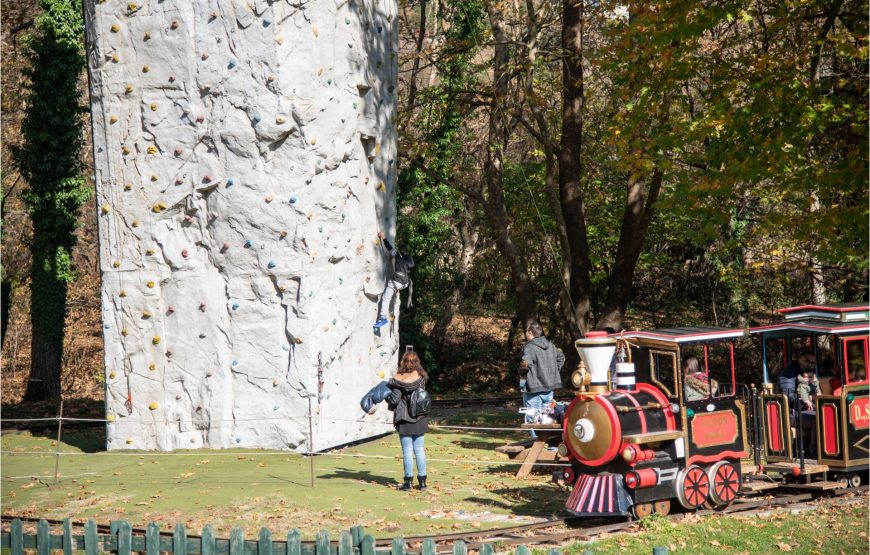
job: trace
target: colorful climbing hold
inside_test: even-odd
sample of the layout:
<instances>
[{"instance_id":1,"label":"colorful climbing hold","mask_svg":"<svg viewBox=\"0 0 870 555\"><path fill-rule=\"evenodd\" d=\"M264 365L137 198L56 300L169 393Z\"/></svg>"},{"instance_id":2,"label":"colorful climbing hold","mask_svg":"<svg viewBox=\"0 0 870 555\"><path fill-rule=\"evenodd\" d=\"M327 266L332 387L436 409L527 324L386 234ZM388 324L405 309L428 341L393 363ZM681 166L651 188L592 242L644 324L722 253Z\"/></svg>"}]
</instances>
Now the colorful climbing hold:
<instances>
[{"instance_id":1,"label":"colorful climbing hold","mask_svg":"<svg viewBox=\"0 0 870 555\"><path fill-rule=\"evenodd\" d=\"M384 192L385 192L386 188L385 183L381 182L382 183L379 183L378 187L377 187L379 191Z\"/></svg>"},{"instance_id":2,"label":"colorful climbing hold","mask_svg":"<svg viewBox=\"0 0 870 555\"><path fill-rule=\"evenodd\" d=\"M187 258L189 254L188 250L187 249L183 249L181 252L182 257Z\"/></svg>"},{"instance_id":3,"label":"colorful climbing hold","mask_svg":"<svg viewBox=\"0 0 870 555\"><path fill-rule=\"evenodd\" d=\"M230 247L230 245L226 242L222 244L221 251L227 251Z\"/></svg>"},{"instance_id":4,"label":"colorful climbing hold","mask_svg":"<svg viewBox=\"0 0 870 555\"><path fill-rule=\"evenodd\" d=\"M184 182L183 178L181 177L177 177L175 180L175 185L182 185Z\"/></svg>"},{"instance_id":5,"label":"colorful climbing hold","mask_svg":"<svg viewBox=\"0 0 870 555\"><path fill-rule=\"evenodd\" d=\"M127 297L127 294L125 290L121 290L119 293L119 297L123 298Z\"/></svg>"},{"instance_id":6,"label":"colorful climbing hold","mask_svg":"<svg viewBox=\"0 0 870 555\"><path fill-rule=\"evenodd\" d=\"M115 418L114 414L110 414L112 413L106 415L106 419L108 422L112 422L116 419Z\"/></svg>"},{"instance_id":7,"label":"colorful climbing hold","mask_svg":"<svg viewBox=\"0 0 870 555\"><path fill-rule=\"evenodd\" d=\"M158 151L156 147L152 145L151 145L146 148L148 154L157 154ZM152 176L152 181L156 181L156 176Z\"/></svg>"},{"instance_id":8,"label":"colorful climbing hold","mask_svg":"<svg viewBox=\"0 0 870 555\"><path fill-rule=\"evenodd\" d=\"M109 377L110 379L114 379L116 377L116 373L113 371L109 373Z\"/></svg>"},{"instance_id":9,"label":"colorful climbing hold","mask_svg":"<svg viewBox=\"0 0 870 555\"><path fill-rule=\"evenodd\" d=\"M113 54L111 58L112 62L114 63L118 63L119 61L119 57L117 54Z\"/></svg>"},{"instance_id":10,"label":"colorful climbing hold","mask_svg":"<svg viewBox=\"0 0 870 555\"><path fill-rule=\"evenodd\" d=\"M128 183L125 183L124 186L124 191L130 191L132 188L132 184Z\"/></svg>"},{"instance_id":11,"label":"colorful climbing hold","mask_svg":"<svg viewBox=\"0 0 870 555\"><path fill-rule=\"evenodd\" d=\"M291 196L289 200L290 205L291 204L295 204L297 201L297 197L295 196Z\"/></svg>"},{"instance_id":12,"label":"colorful climbing hold","mask_svg":"<svg viewBox=\"0 0 870 555\"><path fill-rule=\"evenodd\" d=\"M157 402L153 402L149 404L149 409L152 410L152 411L157 409L158 408L158 404Z\"/></svg>"},{"instance_id":13,"label":"colorful climbing hold","mask_svg":"<svg viewBox=\"0 0 870 555\"><path fill-rule=\"evenodd\" d=\"M276 80L276 76L274 74L270 74L269 76L268 74L266 81L270 83Z\"/></svg>"},{"instance_id":14,"label":"colorful climbing hold","mask_svg":"<svg viewBox=\"0 0 870 555\"><path fill-rule=\"evenodd\" d=\"M170 28L174 30L178 28L179 26L179 24L177 20L173 20L170 24Z\"/></svg>"},{"instance_id":15,"label":"colorful climbing hold","mask_svg":"<svg viewBox=\"0 0 870 555\"><path fill-rule=\"evenodd\" d=\"M133 86L129 84L125 86L125 92L128 94L133 92Z\"/></svg>"},{"instance_id":16,"label":"colorful climbing hold","mask_svg":"<svg viewBox=\"0 0 870 555\"><path fill-rule=\"evenodd\" d=\"M252 246L252 242L250 240L246 240L244 244L244 248L249 248Z\"/></svg>"},{"instance_id":17,"label":"colorful climbing hold","mask_svg":"<svg viewBox=\"0 0 870 555\"><path fill-rule=\"evenodd\" d=\"M279 238L283 239L284 238L287 236L287 232L282 230L279 234Z\"/></svg>"},{"instance_id":18,"label":"colorful climbing hold","mask_svg":"<svg viewBox=\"0 0 870 555\"><path fill-rule=\"evenodd\" d=\"M115 268L119 268L121 265L120 261L115 260L114 262L113 260L112 266Z\"/></svg>"},{"instance_id":19,"label":"colorful climbing hold","mask_svg":"<svg viewBox=\"0 0 870 555\"><path fill-rule=\"evenodd\" d=\"M121 334L123 337L127 337L129 333L127 328L122 328L121 333Z\"/></svg>"},{"instance_id":20,"label":"colorful climbing hold","mask_svg":"<svg viewBox=\"0 0 870 555\"><path fill-rule=\"evenodd\" d=\"M261 120L261 116L259 114L255 113L251 118L252 121L254 125L258 124Z\"/></svg>"},{"instance_id":21,"label":"colorful climbing hold","mask_svg":"<svg viewBox=\"0 0 870 555\"><path fill-rule=\"evenodd\" d=\"M233 367L238 366L239 362L238 360L233 360L231 364Z\"/></svg>"},{"instance_id":22,"label":"colorful climbing hold","mask_svg":"<svg viewBox=\"0 0 870 555\"><path fill-rule=\"evenodd\" d=\"M230 59L228 62L228 68L230 69L234 68L237 64L236 60L234 59Z\"/></svg>"},{"instance_id":23,"label":"colorful climbing hold","mask_svg":"<svg viewBox=\"0 0 870 555\"><path fill-rule=\"evenodd\" d=\"M143 39L145 41L147 41L151 39L151 35L150 32L146 32L148 31L144 32Z\"/></svg>"},{"instance_id":24,"label":"colorful climbing hold","mask_svg":"<svg viewBox=\"0 0 870 555\"><path fill-rule=\"evenodd\" d=\"M183 152L183 148L181 147L176 147L174 150L174 155L176 156L180 156Z\"/></svg>"},{"instance_id":25,"label":"colorful climbing hold","mask_svg":"<svg viewBox=\"0 0 870 555\"><path fill-rule=\"evenodd\" d=\"M133 220L131 223L132 227L137 228L139 227L140 223L138 220Z\"/></svg>"},{"instance_id":26,"label":"colorful climbing hold","mask_svg":"<svg viewBox=\"0 0 870 555\"><path fill-rule=\"evenodd\" d=\"M314 137L313 136L310 140L310 144L312 145L316 145L317 143L317 139Z\"/></svg>"},{"instance_id":27,"label":"colorful climbing hold","mask_svg":"<svg viewBox=\"0 0 870 555\"><path fill-rule=\"evenodd\" d=\"M142 318L145 319L149 319L152 317L152 313L151 312L146 310L142 314Z\"/></svg>"},{"instance_id":28,"label":"colorful climbing hold","mask_svg":"<svg viewBox=\"0 0 870 555\"><path fill-rule=\"evenodd\" d=\"M167 208L165 204L161 202L156 203L158 204L153 205L152 210L153 212L158 213Z\"/></svg>"},{"instance_id":29,"label":"colorful climbing hold","mask_svg":"<svg viewBox=\"0 0 870 555\"><path fill-rule=\"evenodd\" d=\"M157 111L158 109L158 105L155 103L151 103L150 106L149 106L152 111Z\"/></svg>"},{"instance_id":30,"label":"colorful climbing hold","mask_svg":"<svg viewBox=\"0 0 870 555\"><path fill-rule=\"evenodd\" d=\"M267 265L267 267L271 269L275 268L276 264L274 261L269 261Z\"/></svg>"},{"instance_id":31,"label":"colorful climbing hold","mask_svg":"<svg viewBox=\"0 0 870 555\"><path fill-rule=\"evenodd\" d=\"M112 115L110 118L110 123L113 124L117 122L118 120L118 116L116 115Z\"/></svg>"},{"instance_id":32,"label":"colorful climbing hold","mask_svg":"<svg viewBox=\"0 0 870 555\"><path fill-rule=\"evenodd\" d=\"M126 444L131 445L134 443L134 439L132 438L127 438L126 440Z\"/></svg>"},{"instance_id":33,"label":"colorful climbing hold","mask_svg":"<svg viewBox=\"0 0 870 555\"><path fill-rule=\"evenodd\" d=\"M146 283L146 287L150 289L155 287L155 282L153 281L149 281Z\"/></svg>"},{"instance_id":34,"label":"colorful climbing hold","mask_svg":"<svg viewBox=\"0 0 870 555\"><path fill-rule=\"evenodd\" d=\"M167 308L167 313L170 314L174 313L175 312L175 308L174 305L169 305Z\"/></svg>"},{"instance_id":35,"label":"colorful climbing hold","mask_svg":"<svg viewBox=\"0 0 870 555\"><path fill-rule=\"evenodd\" d=\"M207 174L203 176L202 181L204 183L209 183L212 181L212 177L209 175Z\"/></svg>"},{"instance_id":36,"label":"colorful climbing hold","mask_svg":"<svg viewBox=\"0 0 870 555\"><path fill-rule=\"evenodd\" d=\"M234 311L238 309L239 308L239 304L237 303L233 303L231 307Z\"/></svg>"},{"instance_id":37,"label":"colorful climbing hold","mask_svg":"<svg viewBox=\"0 0 870 555\"><path fill-rule=\"evenodd\" d=\"M142 72L144 73L148 73L150 70L149 66L148 65L144 65L142 68Z\"/></svg>"},{"instance_id":38,"label":"colorful climbing hold","mask_svg":"<svg viewBox=\"0 0 870 555\"><path fill-rule=\"evenodd\" d=\"M185 215L184 217L184 221L189 224L192 223L193 223L193 217L190 215Z\"/></svg>"},{"instance_id":39,"label":"colorful climbing hold","mask_svg":"<svg viewBox=\"0 0 870 555\"><path fill-rule=\"evenodd\" d=\"M154 182L158 181L159 177L155 174L152 174L150 179L153 183ZM154 149L156 153L156 146Z\"/></svg>"},{"instance_id":40,"label":"colorful climbing hold","mask_svg":"<svg viewBox=\"0 0 870 555\"><path fill-rule=\"evenodd\" d=\"M264 202L271 203L273 199L274 198L270 195L267 195L264 200L266 201Z\"/></svg>"},{"instance_id":41,"label":"colorful climbing hold","mask_svg":"<svg viewBox=\"0 0 870 555\"><path fill-rule=\"evenodd\" d=\"M198 123L202 123L204 120L204 116L200 115L196 117L196 122Z\"/></svg>"},{"instance_id":42,"label":"colorful climbing hold","mask_svg":"<svg viewBox=\"0 0 870 555\"><path fill-rule=\"evenodd\" d=\"M285 123L286 119L282 116L277 116L276 119L276 124L280 125Z\"/></svg>"},{"instance_id":43,"label":"colorful climbing hold","mask_svg":"<svg viewBox=\"0 0 870 555\"><path fill-rule=\"evenodd\" d=\"M121 150L123 155L126 155L130 153L130 150L128 146L124 145Z\"/></svg>"},{"instance_id":44,"label":"colorful climbing hold","mask_svg":"<svg viewBox=\"0 0 870 555\"><path fill-rule=\"evenodd\" d=\"M101 205L101 210L103 214L107 214L109 213L111 209L109 204L107 203L105 203Z\"/></svg>"},{"instance_id":45,"label":"colorful climbing hold","mask_svg":"<svg viewBox=\"0 0 870 555\"><path fill-rule=\"evenodd\" d=\"M159 336L154 336L152 339L152 344L157 345L161 342L161 337Z\"/></svg>"},{"instance_id":46,"label":"colorful climbing hold","mask_svg":"<svg viewBox=\"0 0 870 555\"><path fill-rule=\"evenodd\" d=\"M209 54L205 52L204 51L201 55L201 59L203 60L207 60L209 56Z\"/></svg>"},{"instance_id":47,"label":"colorful climbing hold","mask_svg":"<svg viewBox=\"0 0 870 555\"><path fill-rule=\"evenodd\" d=\"M170 82L174 82L176 78L175 77L174 75L169 75L168 80Z\"/></svg>"},{"instance_id":48,"label":"colorful climbing hold","mask_svg":"<svg viewBox=\"0 0 870 555\"><path fill-rule=\"evenodd\" d=\"M120 31L120 28L118 24L112 24L110 28L110 29L112 33L116 33Z\"/></svg>"},{"instance_id":49,"label":"colorful climbing hold","mask_svg":"<svg viewBox=\"0 0 870 555\"><path fill-rule=\"evenodd\" d=\"M226 181L226 187L230 187L234 185L234 183L235 183L233 178L228 178Z\"/></svg>"},{"instance_id":50,"label":"colorful climbing hold","mask_svg":"<svg viewBox=\"0 0 870 555\"><path fill-rule=\"evenodd\" d=\"M156 364L152 363L150 363L148 367L149 370L151 371L155 371L156 369Z\"/></svg>"},{"instance_id":51,"label":"colorful climbing hold","mask_svg":"<svg viewBox=\"0 0 870 555\"><path fill-rule=\"evenodd\" d=\"M200 311L205 312L205 311L207 307L206 303L202 302L201 304L200 302L199 309Z\"/></svg>"},{"instance_id":52,"label":"colorful climbing hold","mask_svg":"<svg viewBox=\"0 0 870 555\"><path fill-rule=\"evenodd\" d=\"M147 256L151 256L155 254L155 253L154 249L146 249L146 251L145 251Z\"/></svg>"},{"instance_id":53,"label":"colorful climbing hold","mask_svg":"<svg viewBox=\"0 0 870 555\"><path fill-rule=\"evenodd\" d=\"M283 44L283 37L279 35L275 37L275 39L276 43L281 44Z\"/></svg>"},{"instance_id":54,"label":"colorful climbing hold","mask_svg":"<svg viewBox=\"0 0 870 555\"><path fill-rule=\"evenodd\" d=\"M319 33L318 29L316 25L312 25L312 31L315 37L319 37Z\"/></svg>"}]
</instances>

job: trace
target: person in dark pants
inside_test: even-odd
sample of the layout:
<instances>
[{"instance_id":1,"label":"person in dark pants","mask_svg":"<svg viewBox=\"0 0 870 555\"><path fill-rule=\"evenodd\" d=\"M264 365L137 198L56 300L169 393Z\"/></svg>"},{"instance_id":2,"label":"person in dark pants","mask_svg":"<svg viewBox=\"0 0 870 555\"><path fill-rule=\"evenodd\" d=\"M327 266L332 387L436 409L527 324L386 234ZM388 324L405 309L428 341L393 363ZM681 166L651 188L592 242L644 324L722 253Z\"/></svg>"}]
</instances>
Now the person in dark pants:
<instances>
[{"instance_id":1,"label":"person in dark pants","mask_svg":"<svg viewBox=\"0 0 870 555\"><path fill-rule=\"evenodd\" d=\"M393 393L387 398L388 408L394 412L394 424L399 434L403 455L404 480L399 490L411 490L414 473L414 461L416 460L417 473L419 489L425 490L427 486L427 473L424 437L428 429L428 419L425 415L413 417L410 412L409 405L411 394L420 387L425 387L428 376L421 364L418 355L413 351L405 353L398 368L396 376L389 381L389 385Z\"/></svg>"}]
</instances>

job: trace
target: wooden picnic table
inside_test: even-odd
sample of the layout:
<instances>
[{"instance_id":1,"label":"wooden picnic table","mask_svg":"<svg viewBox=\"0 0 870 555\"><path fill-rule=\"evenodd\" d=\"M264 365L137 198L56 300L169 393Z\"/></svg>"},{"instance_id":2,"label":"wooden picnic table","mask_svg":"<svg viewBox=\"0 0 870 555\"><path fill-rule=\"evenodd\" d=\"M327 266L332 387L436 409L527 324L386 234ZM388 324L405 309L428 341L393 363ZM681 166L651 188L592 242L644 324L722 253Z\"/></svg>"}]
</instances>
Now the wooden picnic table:
<instances>
[{"instance_id":1,"label":"wooden picnic table","mask_svg":"<svg viewBox=\"0 0 870 555\"><path fill-rule=\"evenodd\" d=\"M495 451L507 454L512 460L523 461L516 474L516 478L522 479L529 475L537 462L550 461L568 461L567 457L560 457L556 451L546 450L551 446L558 446L562 438L562 425L557 423L550 424L522 424L522 429L534 430L537 436L515 444L498 447Z\"/></svg>"}]
</instances>

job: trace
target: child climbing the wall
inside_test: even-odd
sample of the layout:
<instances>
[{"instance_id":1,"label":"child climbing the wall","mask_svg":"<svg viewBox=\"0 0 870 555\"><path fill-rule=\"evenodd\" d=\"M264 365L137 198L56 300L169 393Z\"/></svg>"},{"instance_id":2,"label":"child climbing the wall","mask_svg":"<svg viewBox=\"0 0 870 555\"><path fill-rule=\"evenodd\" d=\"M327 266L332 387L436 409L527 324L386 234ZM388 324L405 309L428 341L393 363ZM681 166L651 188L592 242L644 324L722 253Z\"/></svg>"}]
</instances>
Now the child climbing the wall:
<instances>
[{"instance_id":1,"label":"child climbing the wall","mask_svg":"<svg viewBox=\"0 0 870 555\"><path fill-rule=\"evenodd\" d=\"M385 238L385 234L381 231L378 236L383 246L393 259L393 270L386 282L382 296L379 314L373 327L377 330L388 323L387 315L390 311L390 305L397 292L409 287L408 307L412 306L413 285L410 276L410 270L414 268L415 264L412 256L395 247Z\"/></svg>"}]
</instances>

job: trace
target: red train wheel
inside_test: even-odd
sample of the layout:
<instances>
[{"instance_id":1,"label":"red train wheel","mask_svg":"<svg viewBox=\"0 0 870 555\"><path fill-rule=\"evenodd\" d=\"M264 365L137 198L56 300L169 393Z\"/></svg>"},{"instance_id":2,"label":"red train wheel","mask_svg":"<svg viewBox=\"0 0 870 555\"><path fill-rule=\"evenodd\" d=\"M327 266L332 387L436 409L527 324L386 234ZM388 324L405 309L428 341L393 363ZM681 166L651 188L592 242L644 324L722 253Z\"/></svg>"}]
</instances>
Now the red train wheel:
<instances>
[{"instance_id":1,"label":"red train wheel","mask_svg":"<svg viewBox=\"0 0 870 555\"><path fill-rule=\"evenodd\" d=\"M677 487L678 499L683 507L690 509L696 509L704 503L708 496L710 489L710 484L708 476L698 465L693 465L679 472L677 479Z\"/></svg>"},{"instance_id":2,"label":"red train wheel","mask_svg":"<svg viewBox=\"0 0 870 555\"><path fill-rule=\"evenodd\" d=\"M663 516L667 516L670 512L671 507L671 503L669 499L661 500L657 501L653 504L655 512Z\"/></svg>"},{"instance_id":3,"label":"red train wheel","mask_svg":"<svg viewBox=\"0 0 870 555\"><path fill-rule=\"evenodd\" d=\"M711 499L717 506L723 506L731 503L736 497L740 487L740 479L739 474L734 465L726 461L721 461L712 466L708 472L708 477L713 485L710 494Z\"/></svg>"}]
</instances>

